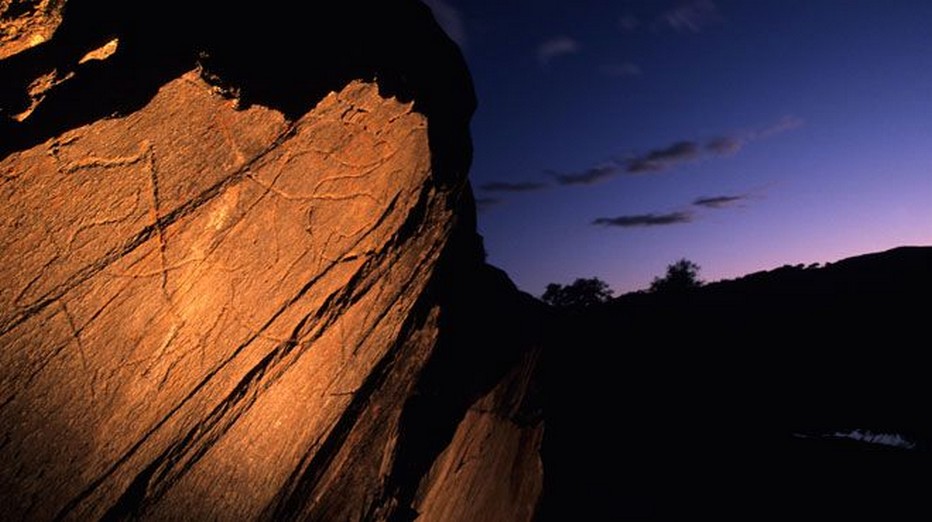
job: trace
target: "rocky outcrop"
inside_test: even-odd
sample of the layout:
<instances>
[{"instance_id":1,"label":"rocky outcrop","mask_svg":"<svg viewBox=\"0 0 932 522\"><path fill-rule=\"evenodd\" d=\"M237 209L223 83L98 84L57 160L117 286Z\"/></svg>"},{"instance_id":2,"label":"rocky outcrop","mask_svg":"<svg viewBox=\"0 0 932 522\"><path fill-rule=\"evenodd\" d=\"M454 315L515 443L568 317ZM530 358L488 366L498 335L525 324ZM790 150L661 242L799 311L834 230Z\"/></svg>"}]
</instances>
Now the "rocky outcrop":
<instances>
[{"instance_id":1,"label":"rocky outcrop","mask_svg":"<svg viewBox=\"0 0 932 522\"><path fill-rule=\"evenodd\" d=\"M301 33L285 7L274 13L212 13L222 21L194 31L210 12L192 13L156 62L159 43L146 37L165 33L168 16L132 20L108 3L71 0L54 38L0 60L0 71L17 74L1 93L0 244L0 506L3 519L237 519L418 520L532 519L541 493L540 344L526 333L542 311L499 272L485 265L466 176L470 154L468 122L474 103L468 74L457 50L418 2L364 2L345 8L323 8L312 32ZM83 59L103 41L117 50ZM40 91L28 88L43 74L50 79ZM111 24L86 25L103 12ZM4 24L16 22L7 3Z\"/></svg>"},{"instance_id":2,"label":"rocky outcrop","mask_svg":"<svg viewBox=\"0 0 932 522\"><path fill-rule=\"evenodd\" d=\"M2 32L0 36L0 59L13 55L49 39L57 26L61 23L61 10L64 4L64 0L1 0L0 5L0 28Z\"/></svg>"},{"instance_id":3,"label":"rocky outcrop","mask_svg":"<svg viewBox=\"0 0 932 522\"><path fill-rule=\"evenodd\" d=\"M525 353L525 359L492 391L474 404L458 427L452 441L432 466L430 474L424 477L414 506L428 520L452 520L464 518L468 520L529 520L539 506L528 502L539 497L542 487L543 470L538 451L542 444L543 426L539 419L540 412L534 410L533 386L537 385L540 350Z\"/></svg>"}]
</instances>

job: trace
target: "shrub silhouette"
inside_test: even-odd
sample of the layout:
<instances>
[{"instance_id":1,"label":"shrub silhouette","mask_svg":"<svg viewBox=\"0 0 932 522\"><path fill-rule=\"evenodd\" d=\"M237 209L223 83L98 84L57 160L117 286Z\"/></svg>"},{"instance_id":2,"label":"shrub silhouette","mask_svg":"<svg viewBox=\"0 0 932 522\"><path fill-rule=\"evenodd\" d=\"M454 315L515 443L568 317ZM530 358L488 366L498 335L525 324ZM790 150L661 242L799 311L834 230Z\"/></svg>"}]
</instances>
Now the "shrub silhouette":
<instances>
[{"instance_id":1,"label":"shrub silhouette","mask_svg":"<svg viewBox=\"0 0 932 522\"><path fill-rule=\"evenodd\" d=\"M611 298L613 292L607 283L597 278L578 278L570 285L562 285L554 283L549 284L541 298L546 303L557 308L582 308L606 302Z\"/></svg>"},{"instance_id":2,"label":"shrub silhouette","mask_svg":"<svg viewBox=\"0 0 932 522\"><path fill-rule=\"evenodd\" d=\"M700 287L703 283L698 277L698 273L700 269L699 265L685 258L683 258L668 266L665 277L655 277L650 286L650 291L654 293L681 293L687 290Z\"/></svg>"}]
</instances>

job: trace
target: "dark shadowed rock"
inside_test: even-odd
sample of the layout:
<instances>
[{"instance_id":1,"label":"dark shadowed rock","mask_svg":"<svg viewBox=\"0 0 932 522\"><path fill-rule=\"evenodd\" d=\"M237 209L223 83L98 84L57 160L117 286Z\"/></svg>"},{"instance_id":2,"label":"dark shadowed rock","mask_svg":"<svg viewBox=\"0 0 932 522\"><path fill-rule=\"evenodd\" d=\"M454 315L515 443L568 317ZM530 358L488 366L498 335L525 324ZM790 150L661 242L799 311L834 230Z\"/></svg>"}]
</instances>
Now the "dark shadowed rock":
<instances>
[{"instance_id":1,"label":"dark shadowed rock","mask_svg":"<svg viewBox=\"0 0 932 522\"><path fill-rule=\"evenodd\" d=\"M5 31L0 66L0 257L0 519L192 519L410 520L530 520L542 491L539 341L528 333L543 311L499 272L485 265L466 174L471 156L468 125L475 101L463 58L418 1L358 2L301 16L284 3L246 12L208 2L194 9L172 1L148 12L134 4L70 0L55 36L30 30L55 26L61 2L4 2L0 14Z\"/></svg>"}]
</instances>

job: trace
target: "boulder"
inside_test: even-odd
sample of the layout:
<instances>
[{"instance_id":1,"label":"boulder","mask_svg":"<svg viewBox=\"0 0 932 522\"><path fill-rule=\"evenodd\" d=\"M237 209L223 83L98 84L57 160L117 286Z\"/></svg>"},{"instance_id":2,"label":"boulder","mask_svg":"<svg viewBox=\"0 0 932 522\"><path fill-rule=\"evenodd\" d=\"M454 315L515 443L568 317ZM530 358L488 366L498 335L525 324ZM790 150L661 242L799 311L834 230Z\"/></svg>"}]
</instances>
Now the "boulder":
<instances>
[{"instance_id":1,"label":"boulder","mask_svg":"<svg viewBox=\"0 0 932 522\"><path fill-rule=\"evenodd\" d=\"M409 520L532 519L541 494L540 340L529 333L542 312L535 300L519 292L503 273L485 265L467 173L471 151L467 124L475 103L463 57L418 1L364 2L321 10L321 18L300 23L290 7L252 13L192 12L162 55L154 33L173 38L165 15L131 19L106 2L65 3L62 26L49 39L19 35L0 69L14 75L0 102L0 350L0 509L3 520L174 519ZM15 9L7 1L2 24L42 27L42 9ZM117 21L98 27L88 23L103 16ZM213 14L220 23L202 25Z\"/></svg>"}]
</instances>

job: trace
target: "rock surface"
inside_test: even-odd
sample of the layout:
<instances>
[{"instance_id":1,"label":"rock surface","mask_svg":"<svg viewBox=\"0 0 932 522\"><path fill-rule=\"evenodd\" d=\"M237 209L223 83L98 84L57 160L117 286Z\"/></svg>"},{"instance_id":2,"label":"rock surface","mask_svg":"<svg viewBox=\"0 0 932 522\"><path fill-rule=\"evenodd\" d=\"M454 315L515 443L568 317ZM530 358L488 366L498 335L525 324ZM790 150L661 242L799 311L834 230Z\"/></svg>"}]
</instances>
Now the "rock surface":
<instances>
[{"instance_id":1,"label":"rock surface","mask_svg":"<svg viewBox=\"0 0 932 522\"><path fill-rule=\"evenodd\" d=\"M390 2L395 19L376 9L358 15L365 24L388 24L407 36L379 51L364 38L350 53L333 48L332 64L359 59L362 71L314 67L299 79L321 92L294 102L233 71L227 78L191 63L186 71L125 95L138 97L111 117L101 117L83 88L68 87L103 78L119 88L136 76L121 73L131 62L120 52L92 67L74 66L74 77L50 88L34 114L17 123L4 111L8 151L0 159L0 448L0 511L3 519L237 519L406 520L530 520L542 493L539 343L523 334L540 311L500 273L484 265L466 173L469 155L468 118L474 102L462 58L418 2ZM386 66L385 57L416 44L430 51ZM39 71L14 62L22 48L5 47L13 71ZM57 117L62 100L77 104L74 112ZM16 21L5 3L5 28ZM231 71L219 56L214 71Z\"/></svg>"},{"instance_id":2,"label":"rock surface","mask_svg":"<svg viewBox=\"0 0 932 522\"><path fill-rule=\"evenodd\" d=\"M538 451L542 444L543 425L521 408L527 407L526 398L533 393L540 351L532 351L525 355L525 359L491 392L473 406L459 425L452 441L432 466L430 474L423 479L415 506L426 520L529 520L534 516L537 506L526 501L539 497L542 487L543 470Z\"/></svg>"},{"instance_id":3,"label":"rock surface","mask_svg":"<svg viewBox=\"0 0 932 522\"><path fill-rule=\"evenodd\" d=\"M49 39L61 21L61 11L64 4L64 0L0 0L0 49L0 59L13 55Z\"/></svg>"}]
</instances>

